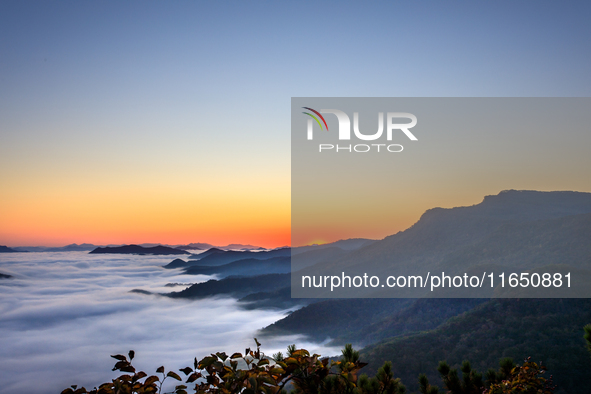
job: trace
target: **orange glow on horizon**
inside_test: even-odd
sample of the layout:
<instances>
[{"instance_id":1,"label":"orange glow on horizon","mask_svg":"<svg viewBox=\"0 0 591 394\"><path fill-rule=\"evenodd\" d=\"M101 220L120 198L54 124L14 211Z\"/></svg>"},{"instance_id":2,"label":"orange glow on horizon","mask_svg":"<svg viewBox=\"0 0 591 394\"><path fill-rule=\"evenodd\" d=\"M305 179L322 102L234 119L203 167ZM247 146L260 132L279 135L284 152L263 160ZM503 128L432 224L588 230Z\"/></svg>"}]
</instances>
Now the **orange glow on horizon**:
<instances>
[{"instance_id":1,"label":"orange glow on horizon","mask_svg":"<svg viewBox=\"0 0 591 394\"><path fill-rule=\"evenodd\" d=\"M217 228L209 230L198 229L176 230L161 230L150 228L140 230L128 229L85 228L72 226L65 226L61 228L54 226L39 226L33 229L29 228L26 233L9 233L4 230L0 231L1 245L12 246L42 246L57 247L75 243L77 244L88 243L97 245L120 244L133 244L152 243L173 245L195 243L207 243L218 246L233 244L247 244L269 248L273 248L290 245L291 229L288 222L282 226L277 222L277 227L258 226L249 228L245 226L238 226L228 229Z\"/></svg>"},{"instance_id":2,"label":"orange glow on horizon","mask_svg":"<svg viewBox=\"0 0 591 394\"><path fill-rule=\"evenodd\" d=\"M143 182L114 181L109 185L99 182L63 182L51 185L48 181L35 184L18 184L10 193L0 194L0 245L15 246L62 246L74 243L90 243L95 245L154 243L168 244L209 243L213 245L248 244L270 248L291 245L289 178L280 182L257 184L236 180L227 185L210 183L207 187L197 187L192 183L165 185L157 188Z\"/></svg>"},{"instance_id":3,"label":"orange glow on horizon","mask_svg":"<svg viewBox=\"0 0 591 394\"><path fill-rule=\"evenodd\" d=\"M192 234L185 234L155 233L143 235L133 234L94 234L90 233L80 234L72 234L62 233L54 235L48 234L39 234L38 236L28 237L11 236L6 234L0 234L3 241L2 245L10 247L25 246L37 246L58 247L73 244L87 243L97 245L142 244L147 243L173 245L196 243L205 243L217 246L222 246L230 244L241 244L258 246L266 248L275 248L285 246L290 246L291 230L288 228L254 234L236 233L196 236Z\"/></svg>"}]
</instances>

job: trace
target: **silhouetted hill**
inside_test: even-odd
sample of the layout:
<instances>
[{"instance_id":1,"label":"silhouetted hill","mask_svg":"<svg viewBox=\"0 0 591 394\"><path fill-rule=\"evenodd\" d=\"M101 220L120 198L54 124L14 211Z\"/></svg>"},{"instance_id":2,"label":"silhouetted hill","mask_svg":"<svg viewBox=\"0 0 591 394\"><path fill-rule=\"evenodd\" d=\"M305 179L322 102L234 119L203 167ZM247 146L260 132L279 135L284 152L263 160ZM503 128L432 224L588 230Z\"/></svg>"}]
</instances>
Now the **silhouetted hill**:
<instances>
[{"instance_id":1,"label":"silhouetted hill","mask_svg":"<svg viewBox=\"0 0 591 394\"><path fill-rule=\"evenodd\" d=\"M289 286L290 278L290 274L270 274L251 277L230 277L219 280L210 280L206 282L195 284L184 290L179 292L173 292L165 295L174 298L189 298L193 299L210 297L220 295L232 296L239 298L252 293L274 291Z\"/></svg>"},{"instance_id":2,"label":"silhouetted hill","mask_svg":"<svg viewBox=\"0 0 591 394\"><path fill-rule=\"evenodd\" d=\"M45 251L90 251L96 248L97 246L92 244L88 244L84 243L85 244L70 244L63 247L57 247L49 248Z\"/></svg>"},{"instance_id":3,"label":"silhouetted hill","mask_svg":"<svg viewBox=\"0 0 591 394\"><path fill-rule=\"evenodd\" d=\"M276 273L290 273L291 269L291 261L290 257L273 257L263 260L251 258L239 260L227 264L216 266L204 266L198 265L189 267L184 271L188 274L196 275L200 274L205 275L216 275L224 277L235 275L240 276L253 276Z\"/></svg>"},{"instance_id":4,"label":"silhouetted hill","mask_svg":"<svg viewBox=\"0 0 591 394\"><path fill-rule=\"evenodd\" d=\"M0 273L0 279L7 279L12 278L12 276L7 274Z\"/></svg>"},{"instance_id":5,"label":"silhouetted hill","mask_svg":"<svg viewBox=\"0 0 591 394\"><path fill-rule=\"evenodd\" d=\"M417 379L419 373L426 373L431 383L442 387L436 370L439 360L445 360L457 367L465 360L469 360L474 368L484 373L490 368L497 368L499 360L504 357L511 357L520 364L529 355L536 361L542 361L560 389L555 393L588 393L588 380L591 375L591 358L585 348L583 337L583 326L591 322L591 299L499 299L488 301L473 309L449 320L434 330L419 332L385 341L362 349L360 358L370 364L363 370L371 375L387 360L392 361L394 374L411 390L418 390Z\"/></svg>"},{"instance_id":6,"label":"silhouetted hill","mask_svg":"<svg viewBox=\"0 0 591 394\"><path fill-rule=\"evenodd\" d=\"M211 254L219 252L224 252L224 250L217 248L213 247L209 249L208 249L204 252L197 254L191 254L193 255L189 256L189 259L194 260L198 260L203 258ZM193 264L193 262L189 262L189 264Z\"/></svg>"},{"instance_id":7,"label":"silhouetted hill","mask_svg":"<svg viewBox=\"0 0 591 394\"><path fill-rule=\"evenodd\" d=\"M164 246L144 247L137 245L123 245L125 246L113 247L99 247L88 253L95 254L107 253L114 254L143 254L162 255L189 254L189 252L182 250L168 247Z\"/></svg>"},{"instance_id":8,"label":"silhouetted hill","mask_svg":"<svg viewBox=\"0 0 591 394\"><path fill-rule=\"evenodd\" d=\"M213 245L206 243L189 243L191 244L180 245L174 246L177 248L185 250L189 249L190 250L206 250L214 247Z\"/></svg>"},{"instance_id":9,"label":"silhouetted hill","mask_svg":"<svg viewBox=\"0 0 591 394\"><path fill-rule=\"evenodd\" d=\"M277 290L266 292L259 292L250 294L239 299L238 301L244 309L287 309L296 306L303 306L322 301L321 299L291 298L291 287L287 286Z\"/></svg>"},{"instance_id":10,"label":"silhouetted hill","mask_svg":"<svg viewBox=\"0 0 591 394\"><path fill-rule=\"evenodd\" d=\"M174 268L179 268L191 266L191 265L198 264L197 261L214 253L223 252L223 250L216 248L211 248L199 254L192 254L188 257L190 261L185 261L178 259L172 260L174 261L162 267L169 269Z\"/></svg>"},{"instance_id":11,"label":"silhouetted hill","mask_svg":"<svg viewBox=\"0 0 591 394\"><path fill-rule=\"evenodd\" d=\"M248 244L237 244L233 243L235 244L230 244L223 246L219 246L219 248L227 250L266 250L266 249L259 246Z\"/></svg>"},{"instance_id":12,"label":"silhouetted hill","mask_svg":"<svg viewBox=\"0 0 591 394\"><path fill-rule=\"evenodd\" d=\"M166 265L162 267L165 268L169 269L180 268L185 267L187 265L187 261L185 261L179 258L177 258Z\"/></svg>"},{"instance_id":13,"label":"silhouetted hill","mask_svg":"<svg viewBox=\"0 0 591 394\"><path fill-rule=\"evenodd\" d=\"M4 246L0 245L0 253L15 253L19 251L13 249L6 246Z\"/></svg>"},{"instance_id":14,"label":"silhouetted hill","mask_svg":"<svg viewBox=\"0 0 591 394\"><path fill-rule=\"evenodd\" d=\"M197 260L192 259L186 264L191 263L187 266L220 266L240 260L249 259L255 259L262 260L277 257L286 257L291 255L289 248L281 249L276 250L255 252L253 251L224 251L222 250L209 252L208 250L202 254L209 253Z\"/></svg>"},{"instance_id":15,"label":"silhouetted hill","mask_svg":"<svg viewBox=\"0 0 591 394\"><path fill-rule=\"evenodd\" d=\"M203 250L204 248L197 246L194 244L188 244L184 245L175 245L173 246L174 248L188 251L189 250Z\"/></svg>"}]
</instances>

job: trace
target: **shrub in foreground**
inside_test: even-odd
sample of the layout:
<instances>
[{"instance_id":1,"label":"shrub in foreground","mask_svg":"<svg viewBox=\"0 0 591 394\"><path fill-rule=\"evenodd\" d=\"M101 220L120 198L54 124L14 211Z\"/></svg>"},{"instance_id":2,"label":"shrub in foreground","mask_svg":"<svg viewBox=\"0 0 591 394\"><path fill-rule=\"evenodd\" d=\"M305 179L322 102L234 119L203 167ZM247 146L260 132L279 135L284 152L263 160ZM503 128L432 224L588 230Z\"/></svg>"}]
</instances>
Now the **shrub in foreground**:
<instances>
[{"instance_id":1,"label":"shrub in foreground","mask_svg":"<svg viewBox=\"0 0 591 394\"><path fill-rule=\"evenodd\" d=\"M297 349L294 344L288 347L286 354L278 353L269 358L260 351L260 344L255 337L256 349L230 355L223 352L212 354L200 360L194 359L193 366L180 369L186 378L173 371L166 372L163 366L158 368L155 375L150 376L142 371L137 372L131 363L134 357L134 351L129 351L128 356L120 355L110 356L117 360L113 370L124 372L120 376L89 391L82 387L72 386L62 391L62 394L119 394L162 393L162 385L168 378L179 382L171 393L178 394L187 394L191 384L191 390L198 394L284 394L288 388L295 394L405 394L406 389L399 379L394 378L391 362L386 362L371 379L365 374L358 377L358 372L367 364L360 361L358 352L348 343L343 350L339 361L332 361L317 354L310 355L306 349ZM528 359L521 365L517 365L510 359L502 359L498 370L489 370L484 381L483 376L472 368L469 362L465 361L460 368L462 376L445 362L439 364L438 370L446 393L454 394L552 394L555 389L551 377L545 379L546 368ZM442 393L437 386L432 386L423 373L419 377L419 394L437 394ZM585 338L591 352L591 326L586 326Z\"/></svg>"},{"instance_id":2,"label":"shrub in foreground","mask_svg":"<svg viewBox=\"0 0 591 394\"><path fill-rule=\"evenodd\" d=\"M266 357L260 350L260 344L256 339L256 350L246 349L245 354L235 353L230 356L222 352L212 354L199 361L195 358L193 366L179 369L186 377L185 381L174 371L165 372L164 367L159 367L156 372L162 376L148 375L142 371L137 372L131 363L135 352L129 351L129 359L123 355L110 356L117 360L114 369L125 373L122 375L89 391L82 387L72 386L62 391L62 394L118 394L161 393L164 381L169 378L180 382L171 393L178 394L187 394L188 384L194 384L194 392L198 394L227 394L234 393L253 394L257 393L274 394L283 392L286 385L291 384L297 393L352 393L357 386L357 373L365 364L360 362L357 354L349 344L343 352L343 360L329 362L329 358L322 358L317 354L310 355L309 351L289 346L286 357L279 353L274 358Z\"/></svg>"}]
</instances>

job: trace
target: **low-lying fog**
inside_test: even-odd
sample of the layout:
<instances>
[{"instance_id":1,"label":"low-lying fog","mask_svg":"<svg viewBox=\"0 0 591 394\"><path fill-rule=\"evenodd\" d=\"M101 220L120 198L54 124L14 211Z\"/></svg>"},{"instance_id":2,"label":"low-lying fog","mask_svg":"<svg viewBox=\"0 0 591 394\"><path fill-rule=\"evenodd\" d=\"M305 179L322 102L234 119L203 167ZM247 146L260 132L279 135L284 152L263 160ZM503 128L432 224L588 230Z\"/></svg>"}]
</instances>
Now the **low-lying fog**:
<instances>
[{"instance_id":1,"label":"low-lying fog","mask_svg":"<svg viewBox=\"0 0 591 394\"><path fill-rule=\"evenodd\" d=\"M134 366L152 375L161 364L169 371L192 365L193 357L201 358L212 352L225 351L230 354L254 346L253 336L257 330L283 317L289 311L265 310L246 311L240 308L234 299L213 299L190 301L128 292L136 288L157 292L179 291L185 287L164 287L168 283L193 283L211 279L207 276L180 275L178 270L166 270L161 267L175 258L170 256L95 255L85 252L61 252L57 253L17 253L0 255L0 272L15 276L11 279L0 279L0 365L3 393L58 393L69 385L76 384L90 389L117 376L118 372L110 371L116 361L109 355L126 354L131 349L135 350ZM339 349L308 343L299 338L262 339L262 349L268 356L292 343L323 355L336 355Z\"/></svg>"}]
</instances>

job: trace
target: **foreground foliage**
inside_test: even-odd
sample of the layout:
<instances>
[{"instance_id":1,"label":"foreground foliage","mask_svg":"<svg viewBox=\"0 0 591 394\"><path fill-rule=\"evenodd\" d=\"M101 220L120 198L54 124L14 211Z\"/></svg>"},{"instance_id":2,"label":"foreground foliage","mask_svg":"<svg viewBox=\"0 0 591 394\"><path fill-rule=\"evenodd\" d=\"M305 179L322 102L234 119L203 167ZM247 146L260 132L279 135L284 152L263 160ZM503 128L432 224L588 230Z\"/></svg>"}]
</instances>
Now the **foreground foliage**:
<instances>
[{"instance_id":1,"label":"foreground foliage","mask_svg":"<svg viewBox=\"0 0 591 394\"><path fill-rule=\"evenodd\" d=\"M224 394L234 393L253 394L257 393L272 394L283 392L287 384L291 384L298 393L321 393L353 392L357 387L357 373L366 364L359 361L358 353L348 344L343 352L343 360L329 362L329 358L322 358L317 354L310 355L306 349L296 349L295 345L289 347L286 356L280 353L276 354L274 359L266 356L260 351L260 343L256 340L257 350L246 349L245 354L235 353L230 356L222 352L215 353L200 360L194 359L193 367L185 367L180 370L186 377L185 384L179 384L175 386L173 394L187 394L188 384L194 384L194 392L199 394L203 393ZM114 394L161 393L164 381L169 378L182 382L181 376L173 371L165 372L164 367L159 367L156 372L162 376L153 375L149 376L143 371L137 372L131 363L135 352L129 351L129 359L123 355L110 356L118 360L113 369L126 373L90 391L76 386L63 390L61 394ZM377 384L389 389L400 382L393 383L391 373ZM396 394L397 391L379 391ZM373 394L375 391L364 391L363 393ZM363 380L372 384L374 380Z\"/></svg>"},{"instance_id":2,"label":"foreground foliage","mask_svg":"<svg viewBox=\"0 0 591 394\"><path fill-rule=\"evenodd\" d=\"M256 350L246 349L244 354L236 352L230 356L223 352L212 354L200 360L194 359L193 366L179 369L185 376L185 381L174 371L166 372L163 366L156 369L157 375L149 375L142 371L137 372L131 363L135 355L132 349L127 356L119 355L110 356L117 360L113 370L125 373L120 376L89 391L82 387L72 386L62 391L62 394L120 394L161 393L164 382L169 378L179 382L171 393L178 394L188 394L188 384L194 386L190 389L199 394L283 394L288 386L295 394L406 394L406 389L399 378L394 378L391 362L386 362L371 379L365 374L358 377L358 372L367 364L360 361L358 352L348 343L343 350L341 359L332 361L317 354L310 355L306 349L298 349L293 345L289 346L285 355L278 353L269 358L260 351L261 344L255 338ZM446 393L451 394L552 394L556 388L553 384L552 376L545 378L546 366L533 362L530 357L521 365L516 365L511 358L501 359L498 370L489 370L485 377L473 369L468 361L463 362L460 370L462 374L461 379L457 371L442 360L437 368ZM430 384L426 375L419 374L419 394L440 394L439 388ZM591 324L583 328L587 348L591 354Z\"/></svg>"},{"instance_id":3,"label":"foreground foliage","mask_svg":"<svg viewBox=\"0 0 591 394\"><path fill-rule=\"evenodd\" d=\"M279 353L267 358L260 350L260 344L257 340L257 350L246 349L245 354L235 353L230 356L222 352L212 354L199 361L195 358L193 366L179 369L185 376L185 381L174 371L166 372L163 366L158 368L155 375L148 376L144 371L137 372L131 363L135 355L133 349L127 356L121 355L110 356L117 360L113 369L125 373L111 381L89 391L82 387L72 386L62 391L62 394L119 394L162 393L162 385L168 378L179 382L171 393L178 394L188 394L188 383L194 386L191 390L198 394L229 394L233 393L252 394L269 394L286 393L286 388L290 386L292 393L303 394L406 394L406 388L393 374L391 362L386 362L379 370L375 377L370 378L365 374L358 377L358 371L366 365L359 360L359 353L349 344L344 347L340 361L331 361L316 354L311 355L306 349L296 349L295 345L288 347L286 355ZM485 390L482 375L472 369L469 362L464 362L461 368L462 377L444 361L438 368L447 394L504 394L508 393L539 394L553 394L552 379L546 380L542 376L546 369L527 358L522 366L515 365L509 358L501 361L499 371L488 370ZM440 394L439 387L430 385L426 376L421 373L419 380L421 394Z\"/></svg>"},{"instance_id":4,"label":"foreground foliage","mask_svg":"<svg viewBox=\"0 0 591 394\"><path fill-rule=\"evenodd\" d=\"M485 394L553 394L555 387L552 382L552 375L548 380L543 376L546 371L545 367L531 361L531 357L528 357L522 366L515 366L511 371L506 378L494 383L489 386L491 387L483 392Z\"/></svg>"},{"instance_id":5,"label":"foreground foliage","mask_svg":"<svg viewBox=\"0 0 591 394\"><path fill-rule=\"evenodd\" d=\"M523 365L516 365L511 358L501 359L498 371L492 369L487 372L485 381L482 375L473 369L468 361L464 362L461 367L462 376L460 377L457 370L452 368L445 362L440 362L438 369L446 393L455 394L552 394L556 388L552 383L552 377L546 380L543 376L547 368L531 361L531 357L523 361ZM440 392L437 386L431 386L426 376L421 374L419 378L420 394L436 394Z\"/></svg>"}]
</instances>

